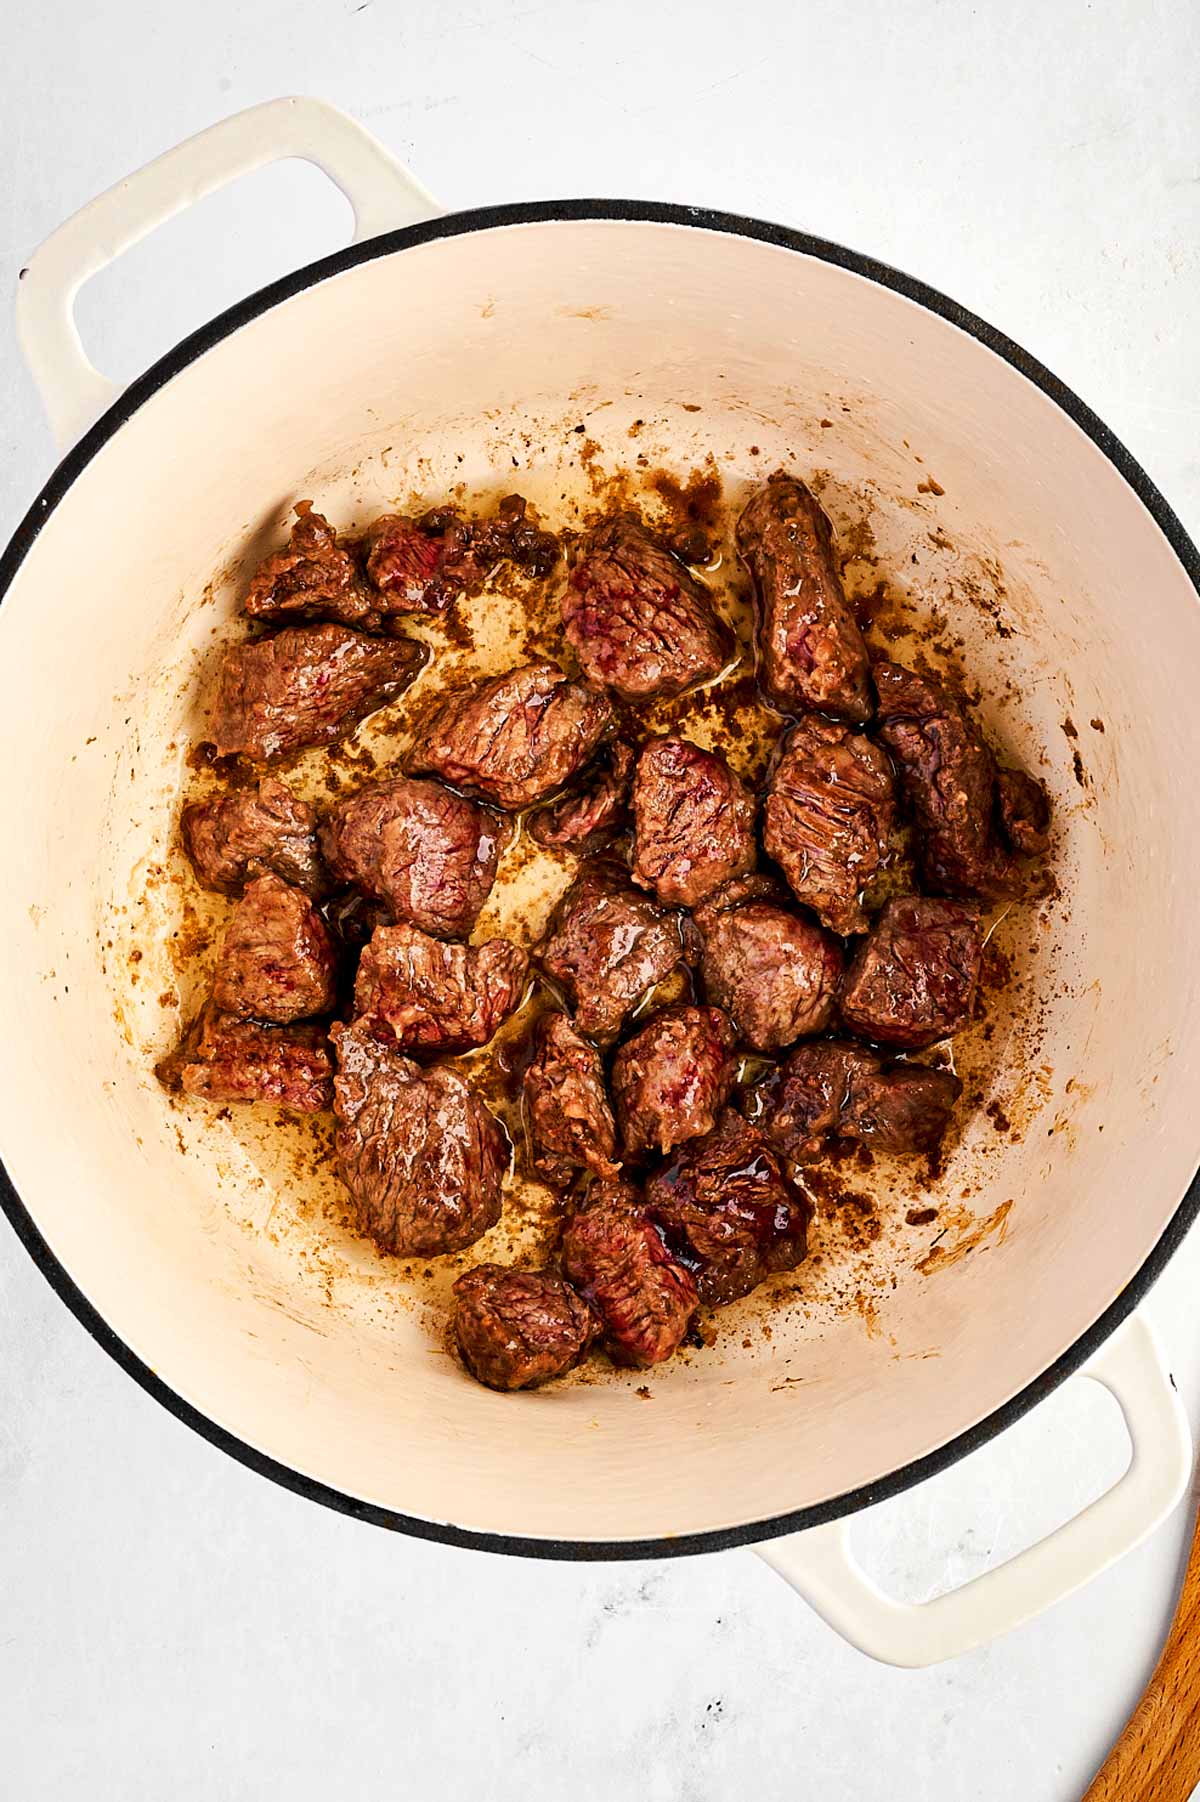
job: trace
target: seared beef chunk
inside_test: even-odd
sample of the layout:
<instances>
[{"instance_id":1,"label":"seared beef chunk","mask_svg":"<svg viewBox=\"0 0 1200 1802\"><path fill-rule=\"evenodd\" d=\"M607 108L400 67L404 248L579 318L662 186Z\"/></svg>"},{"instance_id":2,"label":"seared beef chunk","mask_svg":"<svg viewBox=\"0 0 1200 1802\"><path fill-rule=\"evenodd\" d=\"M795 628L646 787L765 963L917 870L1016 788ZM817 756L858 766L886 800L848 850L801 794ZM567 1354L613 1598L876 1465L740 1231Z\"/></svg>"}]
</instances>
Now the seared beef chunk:
<instances>
[{"instance_id":1,"label":"seared beef chunk","mask_svg":"<svg viewBox=\"0 0 1200 1802\"><path fill-rule=\"evenodd\" d=\"M796 1039L824 1031L832 1017L835 993L842 968L842 950L837 941L812 921L796 914L782 904L778 887L770 878L751 876L734 880L715 893L695 914L703 949L701 968L708 997L731 1016L740 1038L758 1052L771 1052L792 1044Z\"/></svg>"},{"instance_id":2,"label":"seared beef chunk","mask_svg":"<svg viewBox=\"0 0 1200 1802\"><path fill-rule=\"evenodd\" d=\"M603 1206L626 1211L637 1211L642 1208L643 1200L640 1190L633 1180L619 1173L610 1177L594 1177L589 1181L583 1200L579 1203L580 1210Z\"/></svg>"},{"instance_id":3,"label":"seared beef chunk","mask_svg":"<svg viewBox=\"0 0 1200 1802\"><path fill-rule=\"evenodd\" d=\"M1050 803L1045 789L1039 781L1020 769L999 768L997 775L997 799L1001 829L1015 851L1026 856L1037 856L1048 848L1050 828Z\"/></svg>"},{"instance_id":4,"label":"seared beef chunk","mask_svg":"<svg viewBox=\"0 0 1200 1802\"><path fill-rule=\"evenodd\" d=\"M992 753L956 698L940 683L888 661L873 666L879 701L880 734L899 767L902 788L921 835L923 872L930 886L943 893L997 899L1020 894L1023 885L1019 869L997 832L997 769ZM1002 790L999 803L1013 823L1014 841L1029 803L1026 793L1017 794L1010 782L1007 801Z\"/></svg>"},{"instance_id":5,"label":"seared beef chunk","mask_svg":"<svg viewBox=\"0 0 1200 1802\"><path fill-rule=\"evenodd\" d=\"M625 872L613 863L599 862L589 865L561 899L537 954L544 971L563 989L571 1001L579 1031L602 1041L614 1039L632 1006L683 962L684 951L678 916L630 886Z\"/></svg>"},{"instance_id":6,"label":"seared beef chunk","mask_svg":"<svg viewBox=\"0 0 1200 1802\"><path fill-rule=\"evenodd\" d=\"M321 827L320 843L333 874L385 904L395 918L442 937L467 937L490 891L506 832L490 812L432 781L399 778L373 784L334 807Z\"/></svg>"},{"instance_id":7,"label":"seared beef chunk","mask_svg":"<svg viewBox=\"0 0 1200 1802\"><path fill-rule=\"evenodd\" d=\"M646 1210L660 1228L669 1247L693 1271L701 1301L719 1307L746 1295L771 1273L795 1268L806 1256L806 1232L811 1210L807 1197L790 1182L759 1132L730 1109L707 1136L688 1144L676 1165L651 1177L646 1190Z\"/></svg>"},{"instance_id":8,"label":"seared beef chunk","mask_svg":"<svg viewBox=\"0 0 1200 1802\"><path fill-rule=\"evenodd\" d=\"M465 1249L496 1223L500 1215L502 1179L508 1163L508 1144L501 1126L458 1074L444 1065L424 1068L374 1037L359 1021L352 1025L335 1024L331 1030L339 1070L334 1081L335 1151L360 1229L389 1254L427 1258Z\"/></svg>"},{"instance_id":9,"label":"seared beef chunk","mask_svg":"<svg viewBox=\"0 0 1200 1802\"><path fill-rule=\"evenodd\" d=\"M842 1018L851 1031L867 1039L912 1049L925 1047L961 1028L972 1015L979 977L983 945L978 907L966 902L909 895L888 901L847 969L840 1001Z\"/></svg>"},{"instance_id":10,"label":"seared beef chunk","mask_svg":"<svg viewBox=\"0 0 1200 1802\"><path fill-rule=\"evenodd\" d=\"M893 775L885 754L865 736L811 714L800 721L788 737L782 757L772 776L764 814L764 847L779 865L798 899L807 904L830 929L844 936L864 930L867 922L858 897L879 868L894 820Z\"/></svg>"},{"instance_id":11,"label":"seared beef chunk","mask_svg":"<svg viewBox=\"0 0 1200 1802\"><path fill-rule=\"evenodd\" d=\"M196 1020L179 1049L161 1062L156 1072L165 1085L190 1096L227 1103L266 1101L296 1112L314 1112L329 1108L332 1101L332 1061L324 1028L314 1025L271 1026L221 1013L210 1004Z\"/></svg>"},{"instance_id":12,"label":"seared beef chunk","mask_svg":"<svg viewBox=\"0 0 1200 1802\"><path fill-rule=\"evenodd\" d=\"M286 1023L328 1011L335 1001L335 951L328 930L306 895L270 874L252 882L234 911L222 941L213 984L213 999L220 1010L243 1017Z\"/></svg>"},{"instance_id":13,"label":"seared beef chunk","mask_svg":"<svg viewBox=\"0 0 1200 1802\"><path fill-rule=\"evenodd\" d=\"M754 580L758 612L759 681L770 699L785 712L815 710L860 723L871 717L868 652L841 585L831 523L806 485L779 471L755 492L736 523L738 548Z\"/></svg>"},{"instance_id":14,"label":"seared beef chunk","mask_svg":"<svg viewBox=\"0 0 1200 1802\"><path fill-rule=\"evenodd\" d=\"M635 758L631 747L619 739L602 748L597 765L583 775L582 784L534 811L527 824L531 838L543 847L567 849L584 856L604 848L624 823Z\"/></svg>"},{"instance_id":15,"label":"seared beef chunk","mask_svg":"<svg viewBox=\"0 0 1200 1802\"><path fill-rule=\"evenodd\" d=\"M744 784L723 759L679 737L652 739L639 756L632 795L635 825L634 880L642 886L653 890L664 903L692 907L726 880L753 869L756 859L754 832L756 803Z\"/></svg>"},{"instance_id":16,"label":"seared beef chunk","mask_svg":"<svg viewBox=\"0 0 1200 1802\"><path fill-rule=\"evenodd\" d=\"M535 1168L550 1183L565 1189L582 1169L604 1178L616 1176L614 1123L605 1088L602 1063L595 1049L576 1033L565 1013L544 1014L537 1027L535 1051L524 1081L524 1108Z\"/></svg>"},{"instance_id":17,"label":"seared beef chunk","mask_svg":"<svg viewBox=\"0 0 1200 1802\"><path fill-rule=\"evenodd\" d=\"M733 1030L727 1017L719 1008L678 1005L662 1010L618 1052L613 1069L613 1085L625 1156L635 1160L652 1151L666 1152L685 1141L707 1133L731 1092L736 1071Z\"/></svg>"},{"instance_id":18,"label":"seared beef chunk","mask_svg":"<svg viewBox=\"0 0 1200 1802\"><path fill-rule=\"evenodd\" d=\"M378 622L375 605L363 582L355 560L324 517L312 509L311 501L301 501L295 506L296 519L287 548L264 559L252 579L243 606L252 618L273 621L318 618L346 625L372 626Z\"/></svg>"},{"instance_id":19,"label":"seared beef chunk","mask_svg":"<svg viewBox=\"0 0 1200 1802\"><path fill-rule=\"evenodd\" d=\"M528 965L527 952L501 937L476 947L443 942L406 923L379 927L360 957L355 987L355 1008L361 1024L401 1048L426 1055L460 1052L485 1044L522 999Z\"/></svg>"},{"instance_id":20,"label":"seared beef chunk","mask_svg":"<svg viewBox=\"0 0 1200 1802\"><path fill-rule=\"evenodd\" d=\"M583 1358L597 1330L597 1323L586 1303L555 1273L481 1264L461 1275L452 1286L455 1298L454 1328L461 1357L468 1370L479 1382L503 1392L535 1387L570 1370Z\"/></svg>"},{"instance_id":21,"label":"seared beef chunk","mask_svg":"<svg viewBox=\"0 0 1200 1802\"><path fill-rule=\"evenodd\" d=\"M597 1312L604 1326L604 1345L616 1363L646 1368L671 1356L682 1342L697 1306L697 1289L689 1272L670 1255L658 1231L640 1211L626 1204L623 1185L615 1201L602 1197L572 1218L564 1232L561 1257L564 1275Z\"/></svg>"},{"instance_id":22,"label":"seared beef chunk","mask_svg":"<svg viewBox=\"0 0 1200 1802\"><path fill-rule=\"evenodd\" d=\"M253 788L238 789L219 798L190 805L183 810L181 829L185 849L202 886L225 893L237 893L248 879L270 872L315 897L328 891L330 879L318 849L315 812L280 781L267 775Z\"/></svg>"},{"instance_id":23,"label":"seared beef chunk","mask_svg":"<svg viewBox=\"0 0 1200 1802\"><path fill-rule=\"evenodd\" d=\"M238 754L263 762L310 747L332 743L409 686L426 659L424 648L406 639L382 642L332 623L286 629L268 637L241 642L226 650L221 664L210 732L220 755Z\"/></svg>"},{"instance_id":24,"label":"seared beef chunk","mask_svg":"<svg viewBox=\"0 0 1200 1802\"><path fill-rule=\"evenodd\" d=\"M889 1063L865 1046L825 1039L802 1045L791 1055L770 1095L759 1125L777 1153L799 1163L819 1155L827 1137L856 1139L888 1153L930 1152L940 1143L963 1085L954 1074L913 1063Z\"/></svg>"},{"instance_id":25,"label":"seared beef chunk","mask_svg":"<svg viewBox=\"0 0 1200 1802\"><path fill-rule=\"evenodd\" d=\"M577 547L562 609L565 634L586 677L631 702L676 695L689 686L714 678L731 659L734 641L717 618L708 595L683 566L651 536L636 515L623 514L602 522L585 535Z\"/></svg>"},{"instance_id":26,"label":"seared beef chunk","mask_svg":"<svg viewBox=\"0 0 1200 1802\"><path fill-rule=\"evenodd\" d=\"M493 678L446 694L425 711L416 726L409 770L438 775L454 786L476 792L510 809L520 809L561 788L589 760L612 716L609 702L585 683L569 680L555 664L540 659Z\"/></svg>"},{"instance_id":27,"label":"seared beef chunk","mask_svg":"<svg viewBox=\"0 0 1200 1802\"><path fill-rule=\"evenodd\" d=\"M376 520L366 538L368 577L381 599L378 603L385 614L444 611L458 595L477 593L496 564L509 559L536 576L548 575L558 558L557 540L526 519L527 503L515 494L502 500L491 519L465 519L453 508L434 509L417 519L391 514Z\"/></svg>"}]
</instances>

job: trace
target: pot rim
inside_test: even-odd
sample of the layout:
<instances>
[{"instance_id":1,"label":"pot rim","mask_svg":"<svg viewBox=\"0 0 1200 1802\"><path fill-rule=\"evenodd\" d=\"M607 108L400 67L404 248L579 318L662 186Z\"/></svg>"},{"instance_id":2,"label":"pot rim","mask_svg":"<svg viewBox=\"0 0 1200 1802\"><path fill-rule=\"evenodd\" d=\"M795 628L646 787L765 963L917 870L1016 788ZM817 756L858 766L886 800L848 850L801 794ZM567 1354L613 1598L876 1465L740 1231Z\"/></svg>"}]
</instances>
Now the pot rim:
<instances>
[{"instance_id":1,"label":"pot rim","mask_svg":"<svg viewBox=\"0 0 1200 1802\"><path fill-rule=\"evenodd\" d=\"M1133 490L1163 533L1200 598L1200 552L1162 493L1120 439L1070 388L1012 339L930 285L869 256L799 230L737 214L681 204L611 199L570 199L499 204L452 213L347 246L256 291L192 332L130 384L60 462L0 555L0 605L39 534L85 468L133 414L185 367L248 323L306 289L364 263L443 238L521 224L603 220L681 226L765 242L842 268L913 301L976 339L1036 386L1083 430ZM478 1550L552 1560L596 1561L664 1558L730 1549L805 1530L886 1500L943 1471L1011 1426L1086 1362L1144 1298L1200 1213L1200 1168L1155 1245L1121 1293L1053 1364L990 1414L934 1450L871 1482L815 1505L733 1527L629 1540L572 1540L475 1530L417 1517L357 1498L287 1466L232 1434L171 1389L109 1326L50 1249L0 1162L0 1206L38 1270L99 1346L158 1403L215 1447L288 1490L356 1519L426 1540Z\"/></svg>"}]
</instances>

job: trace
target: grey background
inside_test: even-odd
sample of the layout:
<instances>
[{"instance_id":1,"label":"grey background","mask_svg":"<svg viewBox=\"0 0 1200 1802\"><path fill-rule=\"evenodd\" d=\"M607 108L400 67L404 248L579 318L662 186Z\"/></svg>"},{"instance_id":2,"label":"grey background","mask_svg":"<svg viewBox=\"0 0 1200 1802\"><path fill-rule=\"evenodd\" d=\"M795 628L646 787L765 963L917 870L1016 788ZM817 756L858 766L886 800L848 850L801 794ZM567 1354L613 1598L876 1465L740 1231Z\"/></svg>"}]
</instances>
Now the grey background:
<instances>
[{"instance_id":1,"label":"grey background","mask_svg":"<svg viewBox=\"0 0 1200 1802\"><path fill-rule=\"evenodd\" d=\"M353 1802L428 1796L664 1802L814 1796L876 1802L1065 1802L1079 1796L1146 1679L1168 1623L1190 1510L1085 1592L1001 1644L935 1671L910 1675L873 1666L843 1645L749 1552L667 1564L579 1567L519 1563L399 1540L322 1511L256 1479L179 1426L124 1377L64 1311L4 1226L0 1232L0 1787L17 1802L188 1802L279 1795ZM1187 4L763 5L498 4L211 0L200 10L120 2L94 11L52 0L0 25L0 281L11 296L22 257L73 209L142 162L225 113L282 92L316 92L363 118L451 208L513 198L602 193L702 202L797 224L893 262L943 288L1028 346L1096 407L1146 466L1195 534L1200 528L1197 377L1200 372L1200 14ZM1027 1543L1113 1479L1127 1449L1115 1406L1091 1384L1075 1382L992 1447L857 1524L863 1557L900 1595L923 1597ZM80 324L100 366L127 377L224 303L345 240L347 209L314 171L293 165L251 178L169 227L84 291ZM54 463L53 450L9 323L0 325L0 530L7 537ZM1194 1421L1200 1416L1199 1243L1193 1235L1150 1300Z\"/></svg>"}]
</instances>

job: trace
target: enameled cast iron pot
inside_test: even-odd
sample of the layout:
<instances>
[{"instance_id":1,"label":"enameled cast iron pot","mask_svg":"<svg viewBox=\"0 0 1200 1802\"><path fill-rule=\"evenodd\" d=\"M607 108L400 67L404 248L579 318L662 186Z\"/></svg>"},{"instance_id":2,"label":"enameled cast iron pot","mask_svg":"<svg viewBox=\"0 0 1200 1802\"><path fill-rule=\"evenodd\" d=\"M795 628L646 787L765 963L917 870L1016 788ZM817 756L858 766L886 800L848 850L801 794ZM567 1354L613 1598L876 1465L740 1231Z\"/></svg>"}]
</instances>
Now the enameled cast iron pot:
<instances>
[{"instance_id":1,"label":"enameled cast iron pot","mask_svg":"<svg viewBox=\"0 0 1200 1802\"><path fill-rule=\"evenodd\" d=\"M1074 1588L1153 1529L1183 1492L1191 1457L1186 1425L1147 1328L1132 1313L1197 1213L1200 952L1192 926L1200 866L1200 749L1198 553L1144 472L1083 403L1017 347L938 293L869 259L781 227L677 206L605 201L523 204L447 216L358 125L315 101L285 99L214 126L88 206L37 251L19 285L20 336L66 454L0 563L0 708L12 770L0 804L5 873L0 912L9 1029L0 1044L0 1135L7 1216L39 1268L102 1345L174 1414L255 1470L353 1516L455 1544L555 1558L643 1558L754 1543L846 1635L878 1657L920 1664L981 1642ZM799 1312L777 1315L773 1342L659 1373L651 1408L623 1381L503 1398L469 1382L412 1316L365 1283L332 1306L265 1229L272 1185L212 1127L180 1158L172 1118L143 1053L163 948L142 912L143 981L132 983L121 935L171 832L199 653L234 602L236 571L299 494L343 518L418 485L432 493L553 458L581 417L604 457L628 461L633 417L657 420L656 456L685 471L715 450L735 477L819 463L846 492L870 490L881 559L899 571L932 530L920 470L937 476L937 527L980 580L1002 568L1006 637L965 607L966 658L988 697L1013 684L1019 705L985 712L1008 748L1035 761L1043 746L1064 836L1059 866L1067 901L1046 915L1039 1107L1022 1138L978 1165L980 1219L1011 1199L1007 1228L933 1276L901 1270L873 1335L852 1317L808 1333ZM1084 1367L1117 1394L1135 1442L1131 1469L1094 1507L1009 1564L922 1608L899 1607L873 1589L847 1552L844 1517L946 1467ZM290 155L316 162L353 202L357 241L215 318L121 394L85 361L71 316L79 284L171 213L245 170ZM1068 714L1086 741L1081 787L1061 727ZM983 1122L968 1132L945 1183L958 1186ZM776 1381L785 1353L802 1382Z\"/></svg>"}]
</instances>

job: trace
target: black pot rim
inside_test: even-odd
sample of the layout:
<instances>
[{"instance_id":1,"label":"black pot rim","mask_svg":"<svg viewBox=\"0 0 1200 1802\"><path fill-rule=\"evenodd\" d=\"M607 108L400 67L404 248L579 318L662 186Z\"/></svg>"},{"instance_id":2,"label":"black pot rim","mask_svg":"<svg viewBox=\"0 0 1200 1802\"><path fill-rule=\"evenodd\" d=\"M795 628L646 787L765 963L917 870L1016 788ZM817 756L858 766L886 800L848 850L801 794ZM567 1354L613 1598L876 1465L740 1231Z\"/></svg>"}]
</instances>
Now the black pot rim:
<instances>
[{"instance_id":1,"label":"black pot rim","mask_svg":"<svg viewBox=\"0 0 1200 1802\"><path fill-rule=\"evenodd\" d=\"M448 215L373 238L311 263L246 298L182 340L128 387L59 465L29 510L0 559L0 603L39 534L83 470L128 419L186 366L244 325L312 285L369 261L441 238L526 223L602 220L668 224L759 240L841 267L907 298L977 339L1040 389L1084 431L1132 488L1164 534L1200 597L1200 553L1163 495L1120 440L1075 393L1014 341L937 290L875 259L798 230L734 214L675 204L603 199L502 204ZM409 1515L361 1500L298 1472L235 1436L178 1395L109 1327L49 1248L1 1165L0 1206L38 1269L96 1342L163 1407L214 1446L286 1489L359 1520L419 1538L489 1552L556 1560L598 1561L662 1558L722 1550L801 1531L883 1501L944 1470L1020 1419L1090 1358L1147 1294L1200 1212L1200 1171L1194 1176L1174 1215L1131 1281L1094 1323L1049 1368L977 1424L884 1477L821 1503L762 1520L712 1531L615 1541L536 1538L466 1528Z\"/></svg>"}]
</instances>

